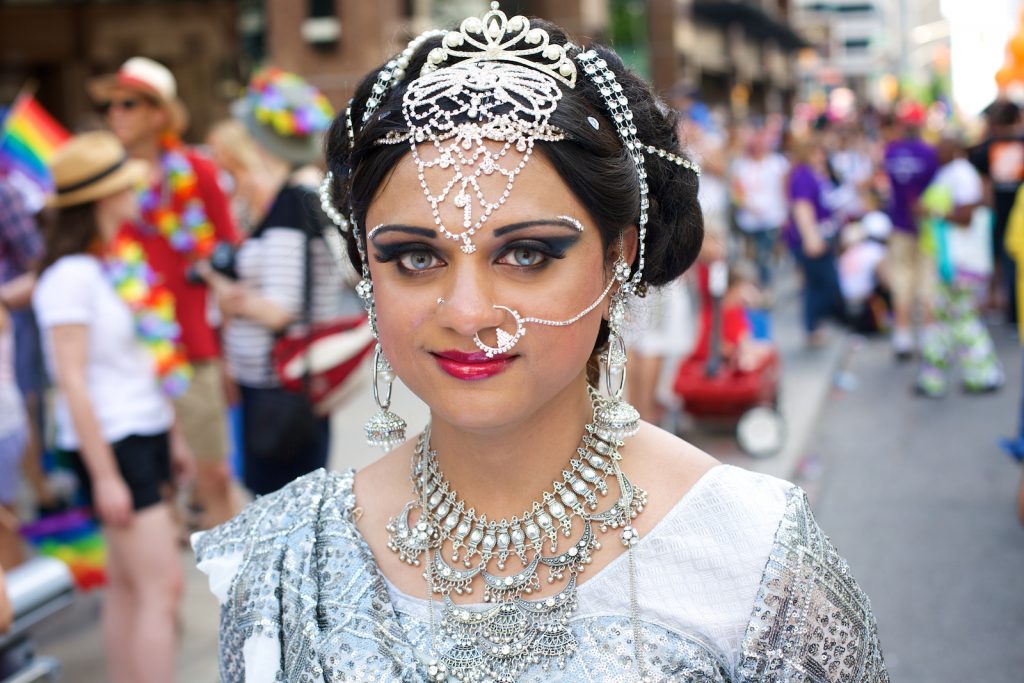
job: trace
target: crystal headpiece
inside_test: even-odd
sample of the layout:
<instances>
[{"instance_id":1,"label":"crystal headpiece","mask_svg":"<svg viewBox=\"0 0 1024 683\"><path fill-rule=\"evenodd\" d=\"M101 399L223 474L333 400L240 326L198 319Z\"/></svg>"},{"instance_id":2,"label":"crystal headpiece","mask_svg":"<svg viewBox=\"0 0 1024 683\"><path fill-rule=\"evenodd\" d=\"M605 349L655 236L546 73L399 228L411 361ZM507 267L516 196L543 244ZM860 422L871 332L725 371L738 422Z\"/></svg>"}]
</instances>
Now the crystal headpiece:
<instances>
[{"instance_id":1,"label":"crystal headpiece","mask_svg":"<svg viewBox=\"0 0 1024 683\"><path fill-rule=\"evenodd\" d=\"M521 16L507 17L493 1L489 13L465 19L457 31L429 31L420 35L382 68L360 117L364 125L377 114L389 91L403 79L410 62L426 41L440 37L440 46L431 50L416 79L409 83L402 100L407 131L387 133L377 144L408 143L418 168L420 183L442 235L459 242L467 254L476 250L471 238L492 213L506 202L515 179L530 157L536 141L564 140L566 133L549 122L562 96L561 87L575 88L579 67L599 90L616 133L634 161L640 185L639 254L637 268L623 284L624 293L639 292L644 265L649 203L645 153L699 174L701 169L687 158L640 141L628 101L611 68L592 50L583 51L571 43L553 44L548 33ZM462 230L449 230L441 220L438 206L449 198L462 213ZM448 172L447 180L432 190L426 179L427 168ZM366 258L357 235L369 310L372 306ZM477 182L496 173L506 182L491 185L488 196ZM355 134L350 107L346 114L350 144ZM331 217L343 230L349 227L337 211ZM329 180L322 192L325 204L331 204ZM513 146L522 157L507 158ZM590 125L597 129L601 123L589 116ZM352 220L350 228L358 233L360 227Z\"/></svg>"},{"instance_id":2,"label":"crystal headpiece","mask_svg":"<svg viewBox=\"0 0 1024 683\"><path fill-rule=\"evenodd\" d=\"M420 185L431 208L435 224L444 236L460 242L464 253L474 252L473 236L488 219L508 198L517 177L529 161L537 140L555 141L564 139L564 133L549 122L562 96L560 85L547 73L516 63L476 60L454 64L438 70L426 72L409 85L403 97L403 112L408 132L383 138L384 143L407 140L417 168ZM449 200L462 213L461 229L444 224L440 208ZM520 155L510 155L513 147Z\"/></svg>"},{"instance_id":3,"label":"crystal headpiece","mask_svg":"<svg viewBox=\"0 0 1024 683\"><path fill-rule=\"evenodd\" d=\"M549 35L544 29L531 28L530 21L520 14L509 19L499 8L499 2L492 2L490 11L480 17L469 17L462 22L458 31L450 31L445 34L440 46L431 50L419 75L430 74L454 56L462 63L481 61L500 61L517 63L547 74L571 88L575 87L577 69L575 64L566 53L572 44L560 45L551 43Z\"/></svg>"}]
</instances>

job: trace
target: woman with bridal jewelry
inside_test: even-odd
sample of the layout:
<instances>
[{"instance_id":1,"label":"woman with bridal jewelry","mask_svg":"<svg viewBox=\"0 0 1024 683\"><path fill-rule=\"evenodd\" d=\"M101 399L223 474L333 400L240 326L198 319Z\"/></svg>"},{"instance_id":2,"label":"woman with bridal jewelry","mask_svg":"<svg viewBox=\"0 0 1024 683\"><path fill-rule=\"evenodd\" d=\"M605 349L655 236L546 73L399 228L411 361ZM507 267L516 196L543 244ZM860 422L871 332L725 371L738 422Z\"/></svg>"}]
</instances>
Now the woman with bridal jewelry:
<instances>
[{"instance_id":1,"label":"woman with bridal jewelry","mask_svg":"<svg viewBox=\"0 0 1024 683\"><path fill-rule=\"evenodd\" d=\"M426 33L361 83L348 111L335 121L326 150L330 175L322 191L326 211L344 232L379 343L374 391L380 408L366 426L368 439L393 450L361 472L313 473L256 502L234 520L194 539L198 560L222 604L221 674L224 681L887 681L870 605L811 516L804 493L786 482L725 466L670 434L642 422L623 397L625 302L679 276L696 257L702 237L697 168L679 153L671 113L604 47L578 48L550 23L504 15L494 2L491 11L451 31ZM429 405L430 424L406 441L404 421L389 410L390 383L396 376Z\"/></svg>"}]
</instances>

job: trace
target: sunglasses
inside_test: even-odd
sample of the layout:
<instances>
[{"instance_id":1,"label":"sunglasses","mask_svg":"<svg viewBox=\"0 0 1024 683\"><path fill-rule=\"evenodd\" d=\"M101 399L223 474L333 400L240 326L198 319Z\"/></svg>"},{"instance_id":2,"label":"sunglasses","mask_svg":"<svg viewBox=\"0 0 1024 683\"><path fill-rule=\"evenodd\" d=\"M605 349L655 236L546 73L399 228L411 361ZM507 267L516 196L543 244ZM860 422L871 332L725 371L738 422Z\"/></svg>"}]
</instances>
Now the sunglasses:
<instances>
[{"instance_id":1,"label":"sunglasses","mask_svg":"<svg viewBox=\"0 0 1024 683\"><path fill-rule=\"evenodd\" d=\"M100 113L105 115L114 109L121 109L125 111L131 111L145 103L142 99L127 98L125 99L120 99L107 101L99 104L98 109Z\"/></svg>"}]
</instances>

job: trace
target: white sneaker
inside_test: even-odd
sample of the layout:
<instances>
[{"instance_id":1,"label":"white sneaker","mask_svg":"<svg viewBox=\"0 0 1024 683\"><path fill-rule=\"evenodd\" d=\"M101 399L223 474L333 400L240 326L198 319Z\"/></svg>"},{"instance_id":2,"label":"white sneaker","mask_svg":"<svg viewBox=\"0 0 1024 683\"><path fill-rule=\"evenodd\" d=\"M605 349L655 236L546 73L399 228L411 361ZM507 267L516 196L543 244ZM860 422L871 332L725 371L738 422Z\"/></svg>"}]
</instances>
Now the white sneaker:
<instances>
[{"instance_id":1,"label":"white sneaker","mask_svg":"<svg viewBox=\"0 0 1024 683\"><path fill-rule=\"evenodd\" d=\"M912 331L908 329L900 329L898 328L893 330L892 339L892 345L894 354L898 360L908 360L913 356L915 349L914 337Z\"/></svg>"}]
</instances>

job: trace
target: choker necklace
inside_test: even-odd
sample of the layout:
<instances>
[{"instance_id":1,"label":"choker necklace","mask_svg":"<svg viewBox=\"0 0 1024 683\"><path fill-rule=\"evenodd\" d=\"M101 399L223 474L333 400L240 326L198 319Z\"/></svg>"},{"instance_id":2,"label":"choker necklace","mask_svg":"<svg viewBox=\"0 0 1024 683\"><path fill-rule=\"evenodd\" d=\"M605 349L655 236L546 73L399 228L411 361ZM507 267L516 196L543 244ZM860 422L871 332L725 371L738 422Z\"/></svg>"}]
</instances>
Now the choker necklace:
<instances>
[{"instance_id":1,"label":"choker necklace","mask_svg":"<svg viewBox=\"0 0 1024 683\"><path fill-rule=\"evenodd\" d=\"M490 520L461 499L439 469L436 452L430 449L430 426L421 435L414 453L411 477L415 496L387 526L389 548L410 565L424 566L430 611L430 633L434 658L427 670L432 681L514 683L531 664L562 667L579 646L567 623L577 604L576 591L577 577L591 561L592 553L602 547L596 533L616 529L629 555L632 620L636 660L643 680L647 680L640 656L640 629L636 605L634 569L631 549L640 538L630 522L645 508L647 492L632 484L620 468L622 441L591 423L586 425L580 448L552 485L521 514L508 519ZM435 594L443 597L441 628L451 645L437 657L433 602ZM472 593L474 582L482 584L484 609L456 605L450 595ZM559 593L536 601L524 598L540 590L542 577L550 584L565 581ZM609 480L613 480L619 493L610 506L600 504L609 494ZM591 398L595 414L607 400L591 389Z\"/></svg>"}]
</instances>

